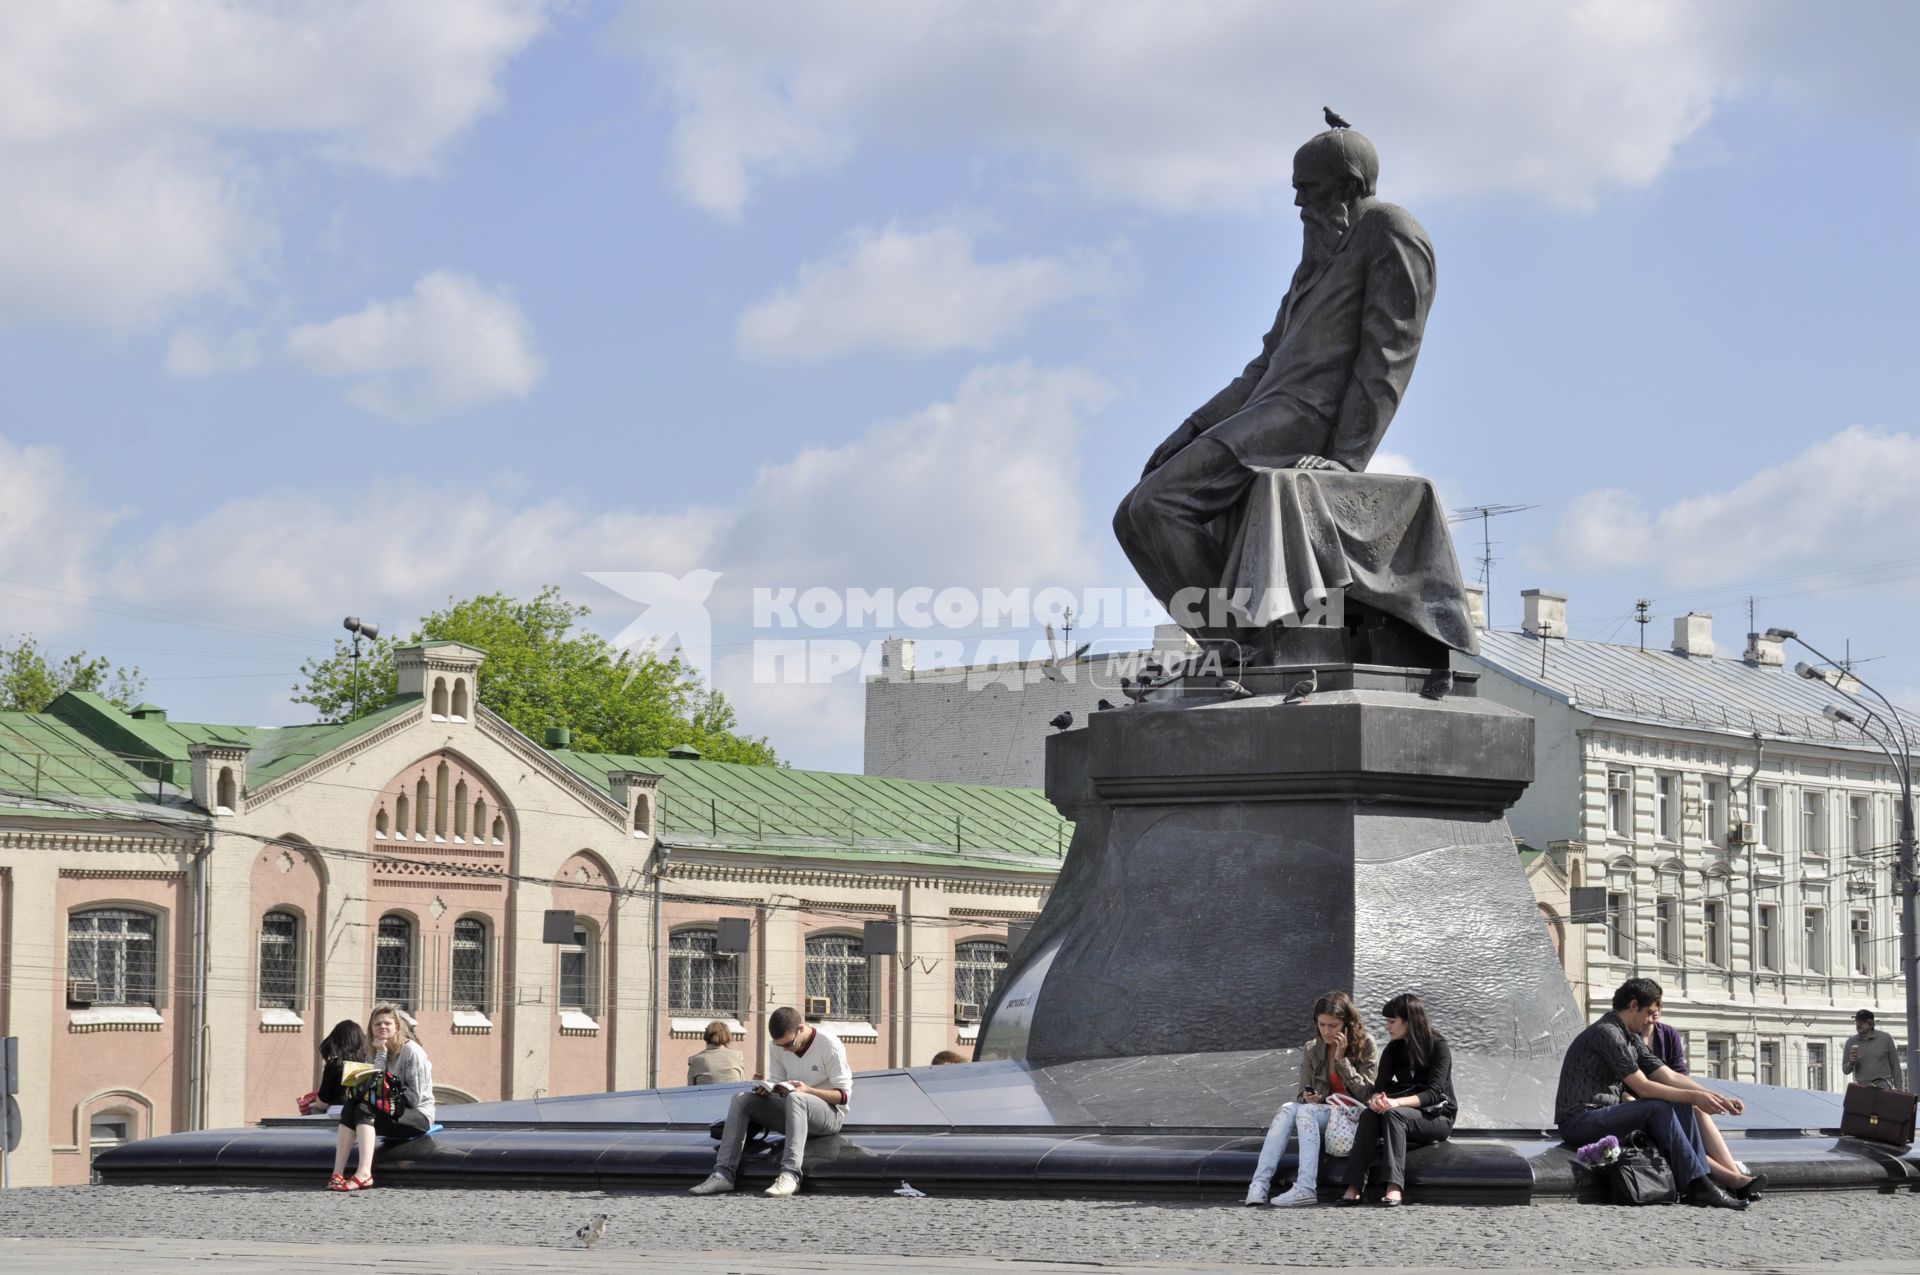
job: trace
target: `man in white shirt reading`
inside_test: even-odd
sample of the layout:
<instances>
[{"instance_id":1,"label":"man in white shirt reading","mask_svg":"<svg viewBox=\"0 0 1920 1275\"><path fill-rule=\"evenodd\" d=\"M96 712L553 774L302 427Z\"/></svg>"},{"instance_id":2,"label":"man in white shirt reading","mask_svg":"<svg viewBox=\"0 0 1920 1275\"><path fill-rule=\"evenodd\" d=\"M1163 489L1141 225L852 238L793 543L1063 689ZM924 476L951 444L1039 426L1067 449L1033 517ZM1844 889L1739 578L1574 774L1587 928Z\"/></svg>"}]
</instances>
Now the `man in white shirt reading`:
<instances>
[{"instance_id":1,"label":"man in white shirt reading","mask_svg":"<svg viewBox=\"0 0 1920 1275\"><path fill-rule=\"evenodd\" d=\"M772 1014L767 1027L774 1043L768 1078L732 1098L713 1174L690 1191L695 1196L732 1192L750 1123L785 1131L785 1145L779 1174L764 1194L775 1197L791 1196L798 1189L807 1137L814 1133L838 1133L845 1119L851 1094L851 1071L843 1044L835 1035L808 1025L797 1008L781 1007Z\"/></svg>"}]
</instances>

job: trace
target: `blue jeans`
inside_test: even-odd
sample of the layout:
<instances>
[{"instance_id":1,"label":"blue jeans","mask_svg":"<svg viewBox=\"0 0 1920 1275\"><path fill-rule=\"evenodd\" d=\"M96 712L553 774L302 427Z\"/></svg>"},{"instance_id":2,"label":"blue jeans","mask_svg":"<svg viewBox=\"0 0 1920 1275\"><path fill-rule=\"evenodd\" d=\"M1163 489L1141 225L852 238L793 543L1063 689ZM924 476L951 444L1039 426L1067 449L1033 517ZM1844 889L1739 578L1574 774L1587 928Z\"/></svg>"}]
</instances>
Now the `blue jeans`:
<instances>
[{"instance_id":1,"label":"blue jeans","mask_svg":"<svg viewBox=\"0 0 1920 1275\"><path fill-rule=\"evenodd\" d=\"M1683 1191L1693 1182L1710 1173L1693 1107L1657 1099L1639 1099L1585 1112L1560 1127L1561 1137L1575 1147L1596 1141L1607 1135L1623 1136L1635 1130L1644 1130L1667 1158Z\"/></svg>"}]
</instances>

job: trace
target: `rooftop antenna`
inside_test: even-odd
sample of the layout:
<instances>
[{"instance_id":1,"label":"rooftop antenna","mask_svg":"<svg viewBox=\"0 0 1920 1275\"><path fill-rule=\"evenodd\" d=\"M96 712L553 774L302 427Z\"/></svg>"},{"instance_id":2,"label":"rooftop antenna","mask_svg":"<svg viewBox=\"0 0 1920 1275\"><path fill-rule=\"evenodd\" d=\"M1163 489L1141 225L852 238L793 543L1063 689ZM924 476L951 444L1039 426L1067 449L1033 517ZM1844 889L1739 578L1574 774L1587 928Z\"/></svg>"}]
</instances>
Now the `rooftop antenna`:
<instances>
[{"instance_id":1,"label":"rooftop antenna","mask_svg":"<svg viewBox=\"0 0 1920 1275\"><path fill-rule=\"evenodd\" d=\"M1486 504L1457 511L1448 517L1450 522L1464 522L1476 518L1482 522L1483 552L1480 559L1481 567L1480 580L1483 593L1491 603L1491 569L1494 559L1491 553L1490 518L1538 508L1536 504Z\"/></svg>"},{"instance_id":2,"label":"rooftop antenna","mask_svg":"<svg viewBox=\"0 0 1920 1275\"><path fill-rule=\"evenodd\" d=\"M1650 613L1651 599L1641 598L1635 602L1635 622L1640 626L1639 647L1641 651L1645 651L1645 641L1646 627L1650 622Z\"/></svg>"}]
</instances>

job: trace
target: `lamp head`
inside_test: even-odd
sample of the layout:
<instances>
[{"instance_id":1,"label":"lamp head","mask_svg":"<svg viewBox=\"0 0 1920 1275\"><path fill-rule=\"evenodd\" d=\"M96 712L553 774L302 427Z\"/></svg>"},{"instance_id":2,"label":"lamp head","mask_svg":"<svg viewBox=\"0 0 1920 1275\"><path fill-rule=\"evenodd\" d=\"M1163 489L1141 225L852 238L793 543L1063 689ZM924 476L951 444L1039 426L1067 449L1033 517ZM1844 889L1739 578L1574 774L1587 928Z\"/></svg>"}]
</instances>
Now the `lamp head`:
<instances>
[{"instance_id":1,"label":"lamp head","mask_svg":"<svg viewBox=\"0 0 1920 1275\"><path fill-rule=\"evenodd\" d=\"M1797 632L1793 630L1780 628L1769 628L1766 632L1766 637L1777 640L1797 640Z\"/></svg>"},{"instance_id":2,"label":"lamp head","mask_svg":"<svg viewBox=\"0 0 1920 1275\"><path fill-rule=\"evenodd\" d=\"M1797 662L1793 671L1799 676L1808 680L1814 680L1824 682L1828 680L1824 671L1806 662Z\"/></svg>"},{"instance_id":3,"label":"lamp head","mask_svg":"<svg viewBox=\"0 0 1920 1275\"><path fill-rule=\"evenodd\" d=\"M1837 705L1828 704L1822 710L1822 715L1829 720L1850 725L1859 725L1853 715Z\"/></svg>"}]
</instances>

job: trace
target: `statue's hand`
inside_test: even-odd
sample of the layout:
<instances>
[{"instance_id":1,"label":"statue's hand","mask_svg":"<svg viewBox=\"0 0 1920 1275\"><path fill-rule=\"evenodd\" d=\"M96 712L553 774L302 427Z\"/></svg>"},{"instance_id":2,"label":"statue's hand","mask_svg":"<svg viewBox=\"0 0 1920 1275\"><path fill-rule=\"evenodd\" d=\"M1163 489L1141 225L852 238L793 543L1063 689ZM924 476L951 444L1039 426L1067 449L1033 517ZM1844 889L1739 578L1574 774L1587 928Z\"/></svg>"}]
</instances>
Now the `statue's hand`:
<instances>
[{"instance_id":1,"label":"statue's hand","mask_svg":"<svg viewBox=\"0 0 1920 1275\"><path fill-rule=\"evenodd\" d=\"M1191 422L1183 422L1150 456L1142 472L1142 478L1158 469L1200 435L1202 431L1194 427Z\"/></svg>"},{"instance_id":2,"label":"statue's hand","mask_svg":"<svg viewBox=\"0 0 1920 1275\"><path fill-rule=\"evenodd\" d=\"M1290 467L1305 470L1321 470L1346 471L1348 467L1340 462L1327 457L1315 455L1304 455L1297 459Z\"/></svg>"}]
</instances>

